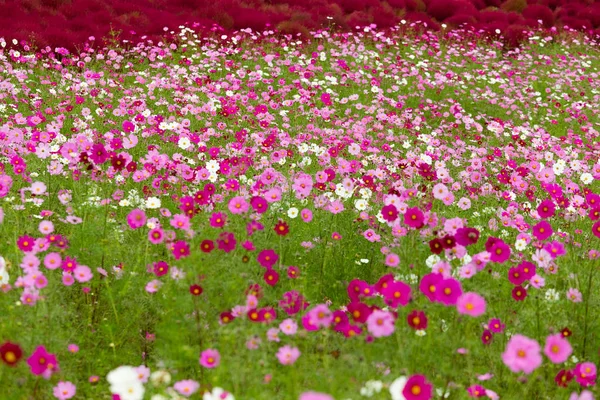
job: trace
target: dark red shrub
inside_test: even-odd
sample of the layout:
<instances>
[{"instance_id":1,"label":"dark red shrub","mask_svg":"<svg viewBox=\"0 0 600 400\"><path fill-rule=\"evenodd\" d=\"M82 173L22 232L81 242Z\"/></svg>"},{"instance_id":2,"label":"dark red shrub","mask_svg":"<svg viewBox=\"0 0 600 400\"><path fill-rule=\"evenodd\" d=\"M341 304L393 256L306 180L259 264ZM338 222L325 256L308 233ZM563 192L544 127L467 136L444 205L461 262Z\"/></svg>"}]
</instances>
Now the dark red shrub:
<instances>
[{"instance_id":1,"label":"dark red shrub","mask_svg":"<svg viewBox=\"0 0 600 400\"><path fill-rule=\"evenodd\" d=\"M507 25L508 23L508 15L505 13L501 11L492 11L484 10L479 13L479 18L480 22L484 23L501 22Z\"/></svg>"},{"instance_id":2,"label":"dark red shrub","mask_svg":"<svg viewBox=\"0 0 600 400\"><path fill-rule=\"evenodd\" d=\"M523 18L530 19L536 21L541 20L544 27L549 28L554 25L554 16L552 10L546 6L537 4L526 6L526 8L523 11Z\"/></svg>"},{"instance_id":3,"label":"dark red shrub","mask_svg":"<svg viewBox=\"0 0 600 400\"><path fill-rule=\"evenodd\" d=\"M459 14L449 17L443 22L449 26L451 26L458 27L462 25L470 25L468 26L474 25L477 21L477 17L472 14Z\"/></svg>"}]
</instances>

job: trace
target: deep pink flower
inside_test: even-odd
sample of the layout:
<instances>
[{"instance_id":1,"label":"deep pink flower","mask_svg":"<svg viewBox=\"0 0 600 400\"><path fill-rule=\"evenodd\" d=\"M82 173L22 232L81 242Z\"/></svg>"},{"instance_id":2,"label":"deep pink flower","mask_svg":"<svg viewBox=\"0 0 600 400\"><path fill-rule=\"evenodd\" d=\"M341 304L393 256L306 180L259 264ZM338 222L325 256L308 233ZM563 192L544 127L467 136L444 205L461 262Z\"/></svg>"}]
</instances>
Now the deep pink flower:
<instances>
[{"instance_id":1,"label":"deep pink flower","mask_svg":"<svg viewBox=\"0 0 600 400\"><path fill-rule=\"evenodd\" d=\"M477 317L483 315L486 310L486 303L484 298L478 294L473 292L468 292L463 294L458 298L456 303L457 309L460 314L464 314L469 315L473 317Z\"/></svg>"},{"instance_id":2,"label":"deep pink flower","mask_svg":"<svg viewBox=\"0 0 600 400\"><path fill-rule=\"evenodd\" d=\"M552 200L546 199L540 203L540 204L537 209L538 214L543 218L549 218L555 215L555 206Z\"/></svg>"},{"instance_id":3,"label":"deep pink flower","mask_svg":"<svg viewBox=\"0 0 600 400\"><path fill-rule=\"evenodd\" d=\"M146 215L144 211L140 209L134 209L128 214L127 219L128 224L131 229L137 229L144 226L145 225L147 220Z\"/></svg>"},{"instance_id":4,"label":"deep pink flower","mask_svg":"<svg viewBox=\"0 0 600 400\"><path fill-rule=\"evenodd\" d=\"M511 248L507 244L500 240L498 240L493 244L489 250L490 256L490 261L498 263L503 263L508 260L511 254Z\"/></svg>"},{"instance_id":5,"label":"deep pink flower","mask_svg":"<svg viewBox=\"0 0 600 400\"><path fill-rule=\"evenodd\" d=\"M35 240L32 236L24 235L19 237L17 241L17 245L20 250L24 252L28 252L32 251L34 246Z\"/></svg>"},{"instance_id":6,"label":"deep pink flower","mask_svg":"<svg viewBox=\"0 0 600 400\"><path fill-rule=\"evenodd\" d=\"M566 338L564 338L562 334L558 333L558 334L551 335L546 338L546 343L544 349L544 353L552 363L556 364L560 364L566 361L572 353L572 348L570 344Z\"/></svg>"},{"instance_id":7,"label":"deep pink flower","mask_svg":"<svg viewBox=\"0 0 600 400\"><path fill-rule=\"evenodd\" d=\"M424 225L424 215L422 211L416 207L408 208L404 216L404 224L412 228L419 229Z\"/></svg>"},{"instance_id":8,"label":"deep pink flower","mask_svg":"<svg viewBox=\"0 0 600 400\"><path fill-rule=\"evenodd\" d=\"M427 380L424 375L413 375L407 380L402 393L406 400L428 400L432 398L433 391L433 387Z\"/></svg>"},{"instance_id":9,"label":"deep pink flower","mask_svg":"<svg viewBox=\"0 0 600 400\"><path fill-rule=\"evenodd\" d=\"M536 224L532 229L532 233L534 237L538 240L542 241L547 239L548 238L553 234L553 230L551 224L544 220Z\"/></svg>"},{"instance_id":10,"label":"deep pink flower","mask_svg":"<svg viewBox=\"0 0 600 400\"><path fill-rule=\"evenodd\" d=\"M442 274L434 273L429 273L422 277L419 285L419 289L430 301L435 302L437 298L437 287L438 283L442 281L444 278Z\"/></svg>"},{"instance_id":11,"label":"deep pink flower","mask_svg":"<svg viewBox=\"0 0 600 400\"><path fill-rule=\"evenodd\" d=\"M259 253L257 257L257 262L258 260L259 264L265 268L270 269L276 264L279 259L279 257L275 251L271 249L266 249L268 250L263 250Z\"/></svg>"},{"instance_id":12,"label":"deep pink flower","mask_svg":"<svg viewBox=\"0 0 600 400\"><path fill-rule=\"evenodd\" d=\"M543 248L548 252L553 259L557 258L559 256L566 254L566 251L564 246L562 242L557 241L553 241L550 243L546 243Z\"/></svg>"},{"instance_id":13,"label":"deep pink flower","mask_svg":"<svg viewBox=\"0 0 600 400\"><path fill-rule=\"evenodd\" d=\"M57 359L55 355L47 352L44 346L38 346L35 350L27 360L27 363L30 367L31 373L35 375L43 375L47 379L55 372L59 370Z\"/></svg>"},{"instance_id":14,"label":"deep pink flower","mask_svg":"<svg viewBox=\"0 0 600 400\"><path fill-rule=\"evenodd\" d=\"M451 306L456 305L458 299L462 294L462 288L460 282L453 278L447 278L443 279L437 283L435 291L436 294L435 301L442 303L447 306Z\"/></svg>"},{"instance_id":15,"label":"deep pink flower","mask_svg":"<svg viewBox=\"0 0 600 400\"><path fill-rule=\"evenodd\" d=\"M406 306L411 298L411 290L410 286L403 282L399 281L394 281L388 283L386 288L382 289L381 293L384 297L386 304L393 308L397 308L399 305Z\"/></svg>"},{"instance_id":16,"label":"deep pink flower","mask_svg":"<svg viewBox=\"0 0 600 400\"><path fill-rule=\"evenodd\" d=\"M501 319L493 318L488 322L488 326L491 331L495 333L501 333L503 332L505 328L505 324L504 324L499 320Z\"/></svg>"},{"instance_id":17,"label":"deep pink flower","mask_svg":"<svg viewBox=\"0 0 600 400\"><path fill-rule=\"evenodd\" d=\"M187 257L190 253L190 249L188 243L185 241L181 240L176 242L171 246L172 253L176 260L179 260L180 258Z\"/></svg>"},{"instance_id":18,"label":"deep pink flower","mask_svg":"<svg viewBox=\"0 0 600 400\"><path fill-rule=\"evenodd\" d=\"M153 264L153 273L158 277L162 276L168 273L169 269L169 265L164 261L159 261Z\"/></svg>"},{"instance_id":19,"label":"deep pink flower","mask_svg":"<svg viewBox=\"0 0 600 400\"><path fill-rule=\"evenodd\" d=\"M214 368L218 366L220 362L220 355L218 351L214 349L206 349L208 350L204 350L201 354L200 361L199 360L200 364L206 368Z\"/></svg>"},{"instance_id":20,"label":"deep pink flower","mask_svg":"<svg viewBox=\"0 0 600 400\"><path fill-rule=\"evenodd\" d=\"M155 229L151 229L148 233L148 240L153 244L159 244L163 242L164 240L164 231L160 228L153 228Z\"/></svg>"},{"instance_id":21,"label":"deep pink flower","mask_svg":"<svg viewBox=\"0 0 600 400\"><path fill-rule=\"evenodd\" d=\"M597 374L597 369L595 364L591 362L584 362L576 365L573 371L577 382L582 386L586 387L594 385L596 380Z\"/></svg>"}]
</instances>

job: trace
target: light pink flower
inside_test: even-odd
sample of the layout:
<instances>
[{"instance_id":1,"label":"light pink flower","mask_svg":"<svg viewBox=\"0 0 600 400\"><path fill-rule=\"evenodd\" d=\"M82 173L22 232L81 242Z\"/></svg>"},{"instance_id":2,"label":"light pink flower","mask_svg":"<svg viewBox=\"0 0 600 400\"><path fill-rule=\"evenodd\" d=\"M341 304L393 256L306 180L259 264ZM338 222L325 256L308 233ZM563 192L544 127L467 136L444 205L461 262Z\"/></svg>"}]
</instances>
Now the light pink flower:
<instances>
[{"instance_id":1,"label":"light pink flower","mask_svg":"<svg viewBox=\"0 0 600 400\"><path fill-rule=\"evenodd\" d=\"M278 351L276 355L280 363L284 365L289 365L294 364L301 354L298 348L286 345L286 346L281 347Z\"/></svg>"},{"instance_id":2,"label":"light pink flower","mask_svg":"<svg viewBox=\"0 0 600 400\"><path fill-rule=\"evenodd\" d=\"M516 373L521 372L528 374L532 373L536 369L542 364L542 357L540 353L541 349L537 341L534 340L519 334L516 334L510 339L502 356L502 359L505 364L511 371Z\"/></svg>"}]
</instances>

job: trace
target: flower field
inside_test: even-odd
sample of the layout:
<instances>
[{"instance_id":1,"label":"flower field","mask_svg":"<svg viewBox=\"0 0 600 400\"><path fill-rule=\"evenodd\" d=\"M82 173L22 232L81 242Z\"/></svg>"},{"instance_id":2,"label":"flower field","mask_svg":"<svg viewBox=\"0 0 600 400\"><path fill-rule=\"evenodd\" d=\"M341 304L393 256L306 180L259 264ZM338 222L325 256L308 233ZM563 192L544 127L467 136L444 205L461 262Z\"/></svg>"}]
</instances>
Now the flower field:
<instances>
[{"instance_id":1,"label":"flower field","mask_svg":"<svg viewBox=\"0 0 600 400\"><path fill-rule=\"evenodd\" d=\"M367 28L351 33L312 32L310 39L248 29L202 39L187 27L169 41L148 41L125 47L116 42L107 47L86 46L78 54L64 47L31 49L0 41L0 380L6 399L222 399L356 400L361 399L594 399L600 353L600 50L594 36L553 30L529 31L520 47L507 46L498 34L485 38L465 30L426 32L413 24L380 31Z\"/></svg>"}]
</instances>

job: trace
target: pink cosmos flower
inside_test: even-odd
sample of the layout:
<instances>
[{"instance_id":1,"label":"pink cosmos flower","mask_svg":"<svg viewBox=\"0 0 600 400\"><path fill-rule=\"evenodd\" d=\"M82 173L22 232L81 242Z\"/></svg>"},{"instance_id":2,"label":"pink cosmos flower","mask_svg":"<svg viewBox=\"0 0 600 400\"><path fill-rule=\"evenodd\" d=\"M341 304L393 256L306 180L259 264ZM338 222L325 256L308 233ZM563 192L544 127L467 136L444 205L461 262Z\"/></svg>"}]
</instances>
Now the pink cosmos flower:
<instances>
[{"instance_id":1,"label":"pink cosmos flower","mask_svg":"<svg viewBox=\"0 0 600 400\"><path fill-rule=\"evenodd\" d=\"M307 315L309 319L310 324L318 328L323 327L327 327L331 324L332 320L332 315L327 305L323 304L319 304L309 311Z\"/></svg>"},{"instance_id":2,"label":"pink cosmos flower","mask_svg":"<svg viewBox=\"0 0 600 400\"><path fill-rule=\"evenodd\" d=\"M81 283L86 282L92 279L93 277L93 273L92 273L90 268L84 265L78 265L73 272L73 275L76 280Z\"/></svg>"},{"instance_id":3,"label":"pink cosmos flower","mask_svg":"<svg viewBox=\"0 0 600 400\"><path fill-rule=\"evenodd\" d=\"M178 393L186 397L190 397L193 394L199 389L200 385L199 383L193 380L183 380L175 383L173 387Z\"/></svg>"},{"instance_id":4,"label":"pink cosmos flower","mask_svg":"<svg viewBox=\"0 0 600 400\"><path fill-rule=\"evenodd\" d=\"M63 272L62 281L65 286L72 286L75 281L75 280L72 274L67 272Z\"/></svg>"},{"instance_id":5,"label":"pink cosmos flower","mask_svg":"<svg viewBox=\"0 0 600 400\"><path fill-rule=\"evenodd\" d=\"M546 250L554 260L556 258L565 254L566 254L566 251L564 247L563 243L557 241L553 241L550 243L546 243L545 247L544 245L544 250Z\"/></svg>"},{"instance_id":6,"label":"pink cosmos flower","mask_svg":"<svg viewBox=\"0 0 600 400\"><path fill-rule=\"evenodd\" d=\"M147 382L150 375L151 369L145 366L145 365L141 365L135 368L135 369L138 375L138 380L143 383Z\"/></svg>"},{"instance_id":7,"label":"pink cosmos flower","mask_svg":"<svg viewBox=\"0 0 600 400\"><path fill-rule=\"evenodd\" d=\"M304 208L300 213L301 219L305 222L307 223L312 221L313 217L312 211L308 209Z\"/></svg>"},{"instance_id":8,"label":"pink cosmos flower","mask_svg":"<svg viewBox=\"0 0 600 400\"><path fill-rule=\"evenodd\" d=\"M218 366L220 362L220 355L218 351L214 349L206 349L208 350L204 350L201 354L200 361L199 360L200 364L206 368L214 368Z\"/></svg>"},{"instance_id":9,"label":"pink cosmos flower","mask_svg":"<svg viewBox=\"0 0 600 400\"><path fill-rule=\"evenodd\" d=\"M575 369L572 371L575 376L577 381L580 385L585 387L595 385L597 373L597 369L595 364L591 362L584 362L576 365Z\"/></svg>"},{"instance_id":10,"label":"pink cosmos flower","mask_svg":"<svg viewBox=\"0 0 600 400\"><path fill-rule=\"evenodd\" d=\"M249 205L244 198L240 196L235 196L237 197L234 197L229 201L228 206L229 211L233 214L241 214L247 212L249 208Z\"/></svg>"},{"instance_id":11,"label":"pink cosmos flower","mask_svg":"<svg viewBox=\"0 0 600 400\"><path fill-rule=\"evenodd\" d=\"M382 337L389 336L394 333L395 327L395 319L392 313L388 311L380 310L374 310L369 316L366 321L368 332L374 337Z\"/></svg>"},{"instance_id":12,"label":"pink cosmos flower","mask_svg":"<svg viewBox=\"0 0 600 400\"><path fill-rule=\"evenodd\" d=\"M301 394L298 400L334 400L334 398L328 394L309 391L310 392L305 392Z\"/></svg>"},{"instance_id":13,"label":"pink cosmos flower","mask_svg":"<svg viewBox=\"0 0 600 400\"><path fill-rule=\"evenodd\" d=\"M68 351L72 353L77 353L79 351L79 347L75 344L69 344L68 347Z\"/></svg>"},{"instance_id":14,"label":"pink cosmos flower","mask_svg":"<svg viewBox=\"0 0 600 400\"><path fill-rule=\"evenodd\" d=\"M286 346L281 347L278 351L276 355L280 363L284 365L289 365L294 364L301 354L298 348L286 345Z\"/></svg>"},{"instance_id":15,"label":"pink cosmos flower","mask_svg":"<svg viewBox=\"0 0 600 400\"><path fill-rule=\"evenodd\" d=\"M460 314L464 314L476 317L480 316L484 314L486 310L486 303L484 298L478 294L473 292L468 292L463 294L458 298L456 303L457 309Z\"/></svg>"},{"instance_id":16,"label":"pink cosmos flower","mask_svg":"<svg viewBox=\"0 0 600 400\"><path fill-rule=\"evenodd\" d=\"M267 337L268 341L279 342L280 342L280 337L279 339L278 335L280 331L278 328L270 328L267 332Z\"/></svg>"},{"instance_id":17,"label":"pink cosmos flower","mask_svg":"<svg viewBox=\"0 0 600 400\"><path fill-rule=\"evenodd\" d=\"M570 396L568 400L594 400L595 398L592 392L588 391L589 390L585 390L580 393L582 394L578 394L574 391Z\"/></svg>"},{"instance_id":18,"label":"pink cosmos flower","mask_svg":"<svg viewBox=\"0 0 600 400\"><path fill-rule=\"evenodd\" d=\"M551 335L547 337L546 342L544 349L544 353L549 359L552 363L556 364L560 364L566 361L572 353L572 348L568 340L560 333L556 333L558 334Z\"/></svg>"},{"instance_id":19,"label":"pink cosmos flower","mask_svg":"<svg viewBox=\"0 0 600 400\"><path fill-rule=\"evenodd\" d=\"M145 225L147 220L147 219L146 215L144 211L139 209L134 209L128 214L127 219L128 224L131 229L137 229Z\"/></svg>"},{"instance_id":20,"label":"pink cosmos flower","mask_svg":"<svg viewBox=\"0 0 600 400\"><path fill-rule=\"evenodd\" d=\"M76 390L76 386L72 383L68 381L61 381L53 388L53 395L59 400L67 400L75 396Z\"/></svg>"},{"instance_id":21,"label":"pink cosmos flower","mask_svg":"<svg viewBox=\"0 0 600 400\"><path fill-rule=\"evenodd\" d=\"M163 242L164 240L164 233L162 229L160 228L153 228L155 229L151 229L148 233L148 240L153 244L159 244Z\"/></svg>"},{"instance_id":22,"label":"pink cosmos flower","mask_svg":"<svg viewBox=\"0 0 600 400\"><path fill-rule=\"evenodd\" d=\"M297 323L293 320L289 318L287 319L286 319L280 323L279 328L283 334L290 336L296 334L298 327Z\"/></svg>"},{"instance_id":23,"label":"pink cosmos flower","mask_svg":"<svg viewBox=\"0 0 600 400\"><path fill-rule=\"evenodd\" d=\"M569 288L567 291L567 299L575 303L581 302L582 300L582 294L578 289L574 288Z\"/></svg>"},{"instance_id":24,"label":"pink cosmos flower","mask_svg":"<svg viewBox=\"0 0 600 400\"><path fill-rule=\"evenodd\" d=\"M503 363L514 373L523 372L527 374L531 373L540 366L542 362L542 358L540 353L541 349L537 341L534 340L519 334L517 334L511 337L502 356Z\"/></svg>"},{"instance_id":25,"label":"pink cosmos flower","mask_svg":"<svg viewBox=\"0 0 600 400\"><path fill-rule=\"evenodd\" d=\"M153 280L149 282L148 283L145 287L145 289L147 292L152 294L157 292L162 285L163 284L161 281L157 280Z\"/></svg>"},{"instance_id":26,"label":"pink cosmos flower","mask_svg":"<svg viewBox=\"0 0 600 400\"><path fill-rule=\"evenodd\" d=\"M385 265L389 267L396 267L399 265L400 259L398 255L394 253L390 253L386 256L385 261Z\"/></svg>"},{"instance_id":27,"label":"pink cosmos flower","mask_svg":"<svg viewBox=\"0 0 600 400\"><path fill-rule=\"evenodd\" d=\"M191 226L189 217L183 214L175 214L170 221L170 224L173 228L182 230L186 231L190 229L190 225Z\"/></svg>"},{"instance_id":28,"label":"pink cosmos flower","mask_svg":"<svg viewBox=\"0 0 600 400\"><path fill-rule=\"evenodd\" d=\"M41 221L38 227L38 229L42 234L46 235L51 233L54 232L54 224L50 221L43 220L45 221Z\"/></svg>"}]
</instances>

